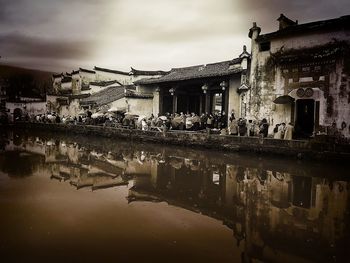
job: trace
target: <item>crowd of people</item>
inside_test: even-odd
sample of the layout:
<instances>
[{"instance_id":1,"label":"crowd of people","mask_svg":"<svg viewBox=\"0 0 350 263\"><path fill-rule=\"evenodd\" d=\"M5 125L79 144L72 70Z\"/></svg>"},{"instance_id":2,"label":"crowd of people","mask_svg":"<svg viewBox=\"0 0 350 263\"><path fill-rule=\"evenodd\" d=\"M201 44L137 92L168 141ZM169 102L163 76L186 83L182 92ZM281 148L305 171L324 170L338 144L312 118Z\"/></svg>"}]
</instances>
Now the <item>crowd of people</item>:
<instances>
[{"instance_id":1,"label":"crowd of people","mask_svg":"<svg viewBox=\"0 0 350 263\"><path fill-rule=\"evenodd\" d=\"M275 128L274 126L273 134L274 132L273 138L277 139L281 139L290 140L292 139L293 130L294 128L292 124L290 123L287 124L287 125L283 122L284 123L276 124Z\"/></svg>"},{"instance_id":2,"label":"crowd of people","mask_svg":"<svg viewBox=\"0 0 350 263\"><path fill-rule=\"evenodd\" d=\"M184 114L183 112L173 114L167 113L161 116L155 116L152 114L149 116L142 116L120 112L112 113L107 112L103 114L94 114L89 111L75 117L65 116L61 117L55 113L49 113L36 116L30 121L48 123L59 123L81 125L99 125L109 127L116 127L134 129L139 129L145 131L153 130L164 131L173 130L192 131L211 130L222 135L245 136L253 136L268 137L269 124L266 118L259 121L241 118L236 119L233 112L229 117L224 112L206 113L199 115L195 113L188 113ZM292 139L293 127L291 123L287 125L284 123L275 125L273 138L278 139Z\"/></svg>"}]
</instances>

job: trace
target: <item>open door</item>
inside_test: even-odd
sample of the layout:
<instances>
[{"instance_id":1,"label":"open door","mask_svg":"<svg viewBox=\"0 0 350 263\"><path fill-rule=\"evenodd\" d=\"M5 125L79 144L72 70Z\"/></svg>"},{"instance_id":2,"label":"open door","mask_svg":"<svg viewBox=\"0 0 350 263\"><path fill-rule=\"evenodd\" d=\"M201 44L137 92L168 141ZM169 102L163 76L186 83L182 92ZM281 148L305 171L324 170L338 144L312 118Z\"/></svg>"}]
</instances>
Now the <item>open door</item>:
<instances>
[{"instance_id":1,"label":"open door","mask_svg":"<svg viewBox=\"0 0 350 263\"><path fill-rule=\"evenodd\" d=\"M296 136L300 138L306 138L310 137L313 133L314 132L315 120L315 101L312 99L300 99L296 101L296 119L295 128Z\"/></svg>"}]
</instances>

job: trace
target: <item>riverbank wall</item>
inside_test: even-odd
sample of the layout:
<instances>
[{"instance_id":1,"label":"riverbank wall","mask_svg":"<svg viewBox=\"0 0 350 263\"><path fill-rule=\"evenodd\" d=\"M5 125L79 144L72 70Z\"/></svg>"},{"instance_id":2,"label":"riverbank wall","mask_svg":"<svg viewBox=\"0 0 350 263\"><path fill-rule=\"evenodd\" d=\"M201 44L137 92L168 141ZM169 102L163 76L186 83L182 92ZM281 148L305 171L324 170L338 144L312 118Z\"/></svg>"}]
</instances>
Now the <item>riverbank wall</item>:
<instances>
[{"instance_id":1,"label":"riverbank wall","mask_svg":"<svg viewBox=\"0 0 350 263\"><path fill-rule=\"evenodd\" d=\"M207 132L195 132L173 131L164 132L154 131L145 131L134 129L128 129L109 127L86 125L31 123L18 123L8 127L23 130L38 130L65 133L68 134L77 134L85 136L99 136L134 141L138 141L171 145L177 145L200 148L222 150L230 152L249 152L259 154L264 154L282 156L299 159L344 160L350 161L350 145L338 142L334 139L320 140L313 139L307 140L282 140L269 138L251 137L243 137L227 135L211 134Z\"/></svg>"}]
</instances>

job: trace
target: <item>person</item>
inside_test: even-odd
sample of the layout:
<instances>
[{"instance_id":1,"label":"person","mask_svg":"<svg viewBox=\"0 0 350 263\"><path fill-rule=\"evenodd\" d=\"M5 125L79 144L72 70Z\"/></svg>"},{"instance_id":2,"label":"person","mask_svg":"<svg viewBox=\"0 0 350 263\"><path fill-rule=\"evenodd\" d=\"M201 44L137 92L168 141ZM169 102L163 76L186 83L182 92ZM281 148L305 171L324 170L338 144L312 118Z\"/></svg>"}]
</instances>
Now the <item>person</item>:
<instances>
[{"instance_id":1,"label":"person","mask_svg":"<svg viewBox=\"0 0 350 263\"><path fill-rule=\"evenodd\" d=\"M56 123L60 123L61 121L59 115L57 115L55 119Z\"/></svg>"},{"instance_id":2,"label":"person","mask_svg":"<svg viewBox=\"0 0 350 263\"><path fill-rule=\"evenodd\" d=\"M209 114L207 120L207 128L212 128L213 126L213 118L212 114Z\"/></svg>"},{"instance_id":3,"label":"person","mask_svg":"<svg viewBox=\"0 0 350 263\"><path fill-rule=\"evenodd\" d=\"M280 124L276 124L276 125L273 130L274 134L274 137L272 138L277 139L281 139L281 137Z\"/></svg>"},{"instance_id":4,"label":"person","mask_svg":"<svg viewBox=\"0 0 350 263\"><path fill-rule=\"evenodd\" d=\"M229 127L229 134L232 135L238 135L238 125L237 121L234 116L229 119L231 119Z\"/></svg>"},{"instance_id":5,"label":"person","mask_svg":"<svg viewBox=\"0 0 350 263\"><path fill-rule=\"evenodd\" d=\"M220 124L221 122L221 128L226 128L227 126L227 117L225 113L225 111L223 111L221 117Z\"/></svg>"},{"instance_id":6,"label":"person","mask_svg":"<svg viewBox=\"0 0 350 263\"><path fill-rule=\"evenodd\" d=\"M200 117L200 129L204 129L206 125L207 119L207 114L203 113L202 113Z\"/></svg>"},{"instance_id":7,"label":"person","mask_svg":"<svg viewBox=\"0 0 350 263\"><path fill-rule=\"evenodd\" d=\"M263 118L259 127L259 135L260 133L263 137L267 137L268 135L268 128L269 126L267 122L266 118Z\"/></svg>"},{"instance_id":8,"label":"person","mask_svg":"<svg viewBox=\"0 0 350 263\"><path fill-rule=\"evenodd\" d=\"M294 127L293 127L292 123L289 122L287 126L286 124L286 127L284 137L285 140L292 140L293 132Z\"/></svg>"},{"instance_id":9,"label":"person","mask_svg":"<svg viewBox=\"0 0 350 263\"><path fill-rule=\"evenodd\" d=\"M254 125L252 120L248 120L247 127L247 133L248 131L247 135L250 136L254 136Z\"/></svg>"},{"instance_id":10,"label":"person","mask_svg":"<svg viewBox=\"0 0 350 263\"><path fill-rule=\"evenodd\" d=\"M242 118L241 117L238 121L238 126L239 136L245 136L247 132L247 129L245 120Z\"/></svg>"},{"instance_id":11,"label":"person","mask_svg":"<svg viewBox=\"0 0 350 263\"><path fill-rule=\"evenodd\" d=\"M283 124L282 122L279 128L279 129L281 133L281 139L283 139L285 134L286 126L286 125L283 121Z\"/></svg>"},{"instance_id":12,"label":"person","mask_svg":"<svg viewBox=\"0 0 350 263\"><path fill-rule=\"evenodd\" d=\"M145 118L144 117L141 121L141 125L142 131L147 131L148 129L148 125Z\"/></svg>"}]
</instances>

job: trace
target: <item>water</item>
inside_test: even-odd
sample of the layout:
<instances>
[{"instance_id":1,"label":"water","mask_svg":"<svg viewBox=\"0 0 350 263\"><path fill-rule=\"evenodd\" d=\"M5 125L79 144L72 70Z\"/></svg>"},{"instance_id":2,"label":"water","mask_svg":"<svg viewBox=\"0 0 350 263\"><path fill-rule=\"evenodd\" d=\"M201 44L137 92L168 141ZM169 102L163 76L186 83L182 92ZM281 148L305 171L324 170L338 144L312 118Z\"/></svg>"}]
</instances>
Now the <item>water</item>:
<instances>
[{"instance_id":1,"label":"water","mask_svg":"<svg viewBox=\"0 0 350 263\"><path fill-rule=\"evenodd\" d=\"M2 132L0 148L0 262L349 262L349 168L348 164L311 163L266 157L193 150L189 149L86 137L70 137L54 134L8 132Z\"/></svg>"}]
</instances>

